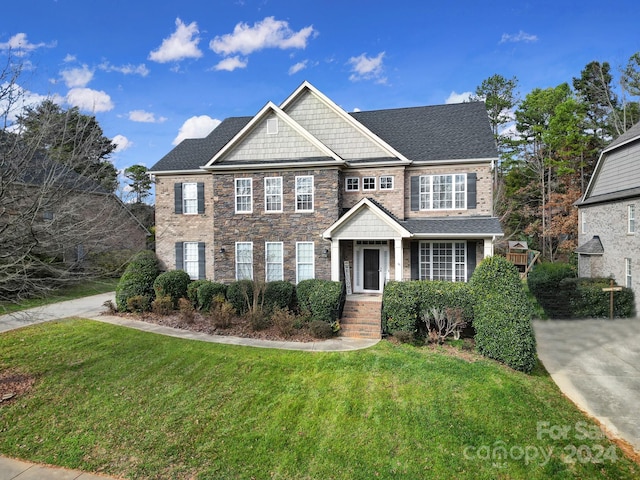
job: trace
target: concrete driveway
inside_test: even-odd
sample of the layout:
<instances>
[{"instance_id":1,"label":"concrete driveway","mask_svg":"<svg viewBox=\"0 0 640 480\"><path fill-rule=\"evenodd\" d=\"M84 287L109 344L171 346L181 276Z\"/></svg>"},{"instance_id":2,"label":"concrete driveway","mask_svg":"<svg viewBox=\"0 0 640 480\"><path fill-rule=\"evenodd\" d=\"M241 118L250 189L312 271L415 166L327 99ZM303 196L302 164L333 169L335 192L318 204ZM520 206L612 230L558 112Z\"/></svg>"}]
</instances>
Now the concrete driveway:
<instances>
[{"instance_id":1,"label":"concrete driveway","mask_svg":"<svg viewBox=\"0 0 640 480\"><path fill-rule=\"evenodd\" d=\"M600 421L610 433L629 442L636 451L640 453L640 318L607 320L597 319L533 321L538 347L538 355L543 364L563 393L583 410Z\"/></svg>"}]
</instances>

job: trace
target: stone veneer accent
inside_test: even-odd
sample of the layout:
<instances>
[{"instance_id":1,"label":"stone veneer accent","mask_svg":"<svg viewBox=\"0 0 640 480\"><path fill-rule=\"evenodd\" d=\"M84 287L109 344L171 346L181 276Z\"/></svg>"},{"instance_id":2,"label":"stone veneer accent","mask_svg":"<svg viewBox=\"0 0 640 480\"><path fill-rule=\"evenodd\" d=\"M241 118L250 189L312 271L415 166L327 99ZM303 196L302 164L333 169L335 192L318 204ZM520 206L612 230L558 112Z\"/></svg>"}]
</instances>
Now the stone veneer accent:
<instances>
[{"instance_id":1,"label":"stone veneer accent","mask_svg":"<svg viewBox=\"0 0 640 480\"><path fill-rule=\"evenodd\" d=\"M161 262L161 267L168 270L175 269L175 242L205 242L206 266L206 278L212 278L213 274L213 194L212 175L204 174L190 175L156 176L156 207L155 211L156 225L162 226L156 230L156 252ZM174 183L196 183L204 182L204 199L205 207L204 214L175 214L175 202Z\"/></svg>"},{"instance_id":2,"label":"stone veneer accent","mask_svg":"<svg viewBox=\"0 0 640 480\"><path fill-rule=\"evenodd\" d=\"M315 278L324 279L331 279L330 258L323 255L324 248L330 249L330 243L322 239L322 233L338 219L340 210L339 199L339 173L337 169L311 169L307 170L228 173L215 173L213 177L213 199L215 215L213 224L215 273L215 281L228 283L235 280L235 242L253 242L253 275L255 280L265 280L265 242L283 242L283 258L284 280L296 282L296 242L313 241L315 245ZM314 211L307 213L295 211L295 176L314 175ZM264 178L271 176L283 176L283 213L265 213L264 196ZM253 178L253 213L235 213L235 178ZM220 253L221 248L225 248L225 253Z\"/></svg>"}]
</instances>

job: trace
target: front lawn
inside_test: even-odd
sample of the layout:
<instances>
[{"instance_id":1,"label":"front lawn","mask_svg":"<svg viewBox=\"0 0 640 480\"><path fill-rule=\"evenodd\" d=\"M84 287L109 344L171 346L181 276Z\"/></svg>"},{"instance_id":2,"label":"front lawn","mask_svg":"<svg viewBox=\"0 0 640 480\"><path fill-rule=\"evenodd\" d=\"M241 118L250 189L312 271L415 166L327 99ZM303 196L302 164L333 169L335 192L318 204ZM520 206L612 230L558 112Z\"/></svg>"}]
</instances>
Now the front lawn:
<instances>
[{"instance_id":1,"label":"front lawn","mask_svg":"<svg viewBox=\"0 0 640 480\"><path fill-rule=\"evenodd\" d=\"M531 376L515 372L490 360L472 356L471 361L426 349L384 341L371 349L345 353L309 353L230 346L171 338L76 318L17 330L0 335L0 373L10 371L36 378L28 393L0 405L0 452L7 456L132 478L276 478L280 479L461 478L479 479L512 478L639 478L639 469L561 394L548 375L538 367Z\"/></svg>"}]
</instances>

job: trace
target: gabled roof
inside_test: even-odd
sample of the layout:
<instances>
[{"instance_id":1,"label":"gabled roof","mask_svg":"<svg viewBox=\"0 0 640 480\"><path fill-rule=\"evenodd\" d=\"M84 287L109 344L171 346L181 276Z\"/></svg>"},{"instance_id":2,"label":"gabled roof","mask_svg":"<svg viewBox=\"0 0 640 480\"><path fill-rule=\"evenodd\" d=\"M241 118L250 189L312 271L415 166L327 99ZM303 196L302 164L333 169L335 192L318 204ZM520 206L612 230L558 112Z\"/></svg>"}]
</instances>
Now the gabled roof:
<instances>
[{"instance_id":1,"label":"gabled roof","mask_svg":"<svg viewBox=\"0 0 640 480\"><path fill-rule=\"evenodd\" d=\"M383 223L387 225L397 232L398 236L405 238L410 237L410 232L404 228L398 220L378 203L368 198L363 198L337 221L323 233L323 238L328 239L332 238L335 232L344 226L348 224L352 217L362 210L367 209L372 212Z\"/></svg>"},{"instance_id":2,"label":"gabled roof","mask_svg":"<svg viewBox=\"0 0 640 480\"><path fill-rule=\"evenodd\" d=\"M599 237L600 236L593 236L592 239L576 249L576 253L587 255L601 255L604 253L604 249Z\"/></svg>"},{"instance_id":3,"label":"gabled roof","mask_svg":"<svg viewBox=\"0 0 640 480\"><path fill-rule=\"evenodd\" d=\"M621 135L610 143L602 152L607 152L614 149L619 147L631 141L635 140L640 139L640 122L634 125Z\"/></svg>"}]
</instances>

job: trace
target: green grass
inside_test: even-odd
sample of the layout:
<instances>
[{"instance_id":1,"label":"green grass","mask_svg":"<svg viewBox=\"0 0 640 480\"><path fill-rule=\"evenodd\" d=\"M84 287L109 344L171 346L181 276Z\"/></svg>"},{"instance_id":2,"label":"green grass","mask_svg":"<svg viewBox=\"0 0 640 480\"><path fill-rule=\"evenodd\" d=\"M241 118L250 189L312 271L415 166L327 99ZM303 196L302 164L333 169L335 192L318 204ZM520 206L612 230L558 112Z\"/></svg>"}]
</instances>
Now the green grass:
<instances>
[{"instance_id":1,"label":"green grass","mask_svg":"<svg viewBox=\"0 0 640 480\"><path fill-rule=\"evenodd\" d=\"M262 478L295 479L447 478L496 479L639 478L640 468L604 437L591 440L577 439L579 421L595 428L560 392L540 366L529 377L482 358L472 362L409 345L397 345L384 341L370 349L344 353L295 352L214 344L171 338L86 320L72 319L12 331L0 335L0 371L10 368L37 378L30 393L0 407L0 453L18 458L132 478ZM572 428L567 439L554 440L547 434L538 435L538 422ZM553 449L550 461L520 457L520 452ZM569 463L572 445L594 462ZM497 447L507 447L507 457L490 459L491 452L501 452ZM598 456L600 448L609 455Z\"/></svg>"},{"instance_id":2,"label":"green grass","mask_svg":"<svg viewBox=\"0 0 640 480\"><path fill-rule=\"evenodd\" d=\"M118 282L119 278L103 278L84 282L70 287L53 292L45 297L22 300L18 303L0 302L0 314L11 313L31 308L83 297L114 291Z\"/></svg>"}]
</instances>

